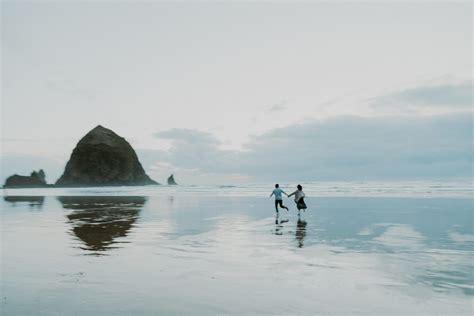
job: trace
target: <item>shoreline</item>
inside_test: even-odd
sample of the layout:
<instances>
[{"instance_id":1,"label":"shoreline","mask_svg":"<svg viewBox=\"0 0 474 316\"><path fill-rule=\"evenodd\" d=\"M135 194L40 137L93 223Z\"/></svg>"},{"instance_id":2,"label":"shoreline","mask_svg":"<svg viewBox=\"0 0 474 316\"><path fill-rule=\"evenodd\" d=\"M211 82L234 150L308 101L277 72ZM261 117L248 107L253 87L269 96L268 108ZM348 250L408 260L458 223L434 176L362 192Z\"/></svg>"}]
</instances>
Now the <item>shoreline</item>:
<instances>
[{"instance_id":1,"label":"shoreline","mask_svg":"<svg viewBox=\"0 0 474 316\"><path fill-rule=\"evenodd\" d=\"M134 196L181 195L210 196L228 196L243 197L247 196L256 197L267 197L273 188L273 183L253 183L244 185L166 185L126 186L74 187L70 186L66 187L54 186L26 188L2 188L2 196L24 195L37 196L100 195ZM305 194L310 198L315 197L371 197L426 198L474 198L474 187L471 181L460 181L430 182L432 181L392 182L317 182L306 183L302 182ZM290 193L295 184L281 183L281 188Z\"/></svg>"}]
</instances>

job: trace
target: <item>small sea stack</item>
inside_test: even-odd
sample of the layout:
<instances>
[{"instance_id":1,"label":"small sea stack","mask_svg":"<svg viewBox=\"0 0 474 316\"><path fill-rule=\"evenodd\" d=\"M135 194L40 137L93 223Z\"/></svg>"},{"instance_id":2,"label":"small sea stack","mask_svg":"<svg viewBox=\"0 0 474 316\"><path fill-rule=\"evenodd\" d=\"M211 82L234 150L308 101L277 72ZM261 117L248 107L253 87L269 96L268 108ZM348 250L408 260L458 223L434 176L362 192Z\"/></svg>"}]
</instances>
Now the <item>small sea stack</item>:
<instances>
[{"instance_id":1,"label":"small sea stack","mask_svg":"<svg viewBox=\"0 0 474 316\"><path fill-rule=\"evenodd\" d=\"M175 181L173 174L171 174L170 177L168 177L167 181L168 185L177 185L177 183Z\"/></svg>"},{"instance_id":2,"label":"small sea stack","mask_svg":"<svg viewBox=\"0 0 474 316\"><path fill-rule=\"evenodd\" d=\"M74 149L69 160L66 165L63 175L57 180L56 185L65 187L94 186L126 186L149 185L158 184L146 174L132 146L124 139L111 130L98 125L84 136L78 143Z\"/></svg>"},{"instance_id":3,"label":"small sea stack","mask_svg":"<svg viewBox=\"0 0 474 316\"><path fill-rule=\"evenodd\" d=\"M45 180L45 173L41 168L38 172L34 171L28 176L24 176L15 174L7 178L3 188L27 188L44 187L48 186Z\"/></svg>"}]
</instances>

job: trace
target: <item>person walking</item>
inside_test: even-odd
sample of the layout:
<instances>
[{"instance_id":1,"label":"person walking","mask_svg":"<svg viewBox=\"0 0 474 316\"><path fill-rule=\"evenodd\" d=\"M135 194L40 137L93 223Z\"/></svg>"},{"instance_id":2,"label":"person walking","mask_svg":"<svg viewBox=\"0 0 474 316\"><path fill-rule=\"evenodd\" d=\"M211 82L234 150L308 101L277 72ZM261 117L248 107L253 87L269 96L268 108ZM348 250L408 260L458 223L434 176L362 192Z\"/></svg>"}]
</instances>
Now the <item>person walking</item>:
<instances>
[{"instance_id":1,"label":"person walking","mask_svg":"<svg viewBox=\"0 0 474 316\"><path fill-rule=\"evenodd\" d=\"M290 197L294 195L295 197L294 201L295 201L298 211L302 210L301 209L305 210L307 207L304 201L305 195L305 193L301 190L303 189L301 185L299 183L297 186L297 190L289 195L286 196Z\"/></svg>"},{"instance_id":2,"label":"person walking","mask_svg":"<svg viewBox=\"0 0 474 316\"><path fill-rule=\"evenodd\" d=\"M277 213L279 212L278 207L278 205L282 208L287 210L288 212L288 208L287 207L283 205L282 198L282 193L283 193L288 196L289 195L285 192L280 188L279 189L279 184L275 184L275 188L272 192L270 196L271 198L274 194L275 198L275 208Z\"/></svg>"}]
</instances>

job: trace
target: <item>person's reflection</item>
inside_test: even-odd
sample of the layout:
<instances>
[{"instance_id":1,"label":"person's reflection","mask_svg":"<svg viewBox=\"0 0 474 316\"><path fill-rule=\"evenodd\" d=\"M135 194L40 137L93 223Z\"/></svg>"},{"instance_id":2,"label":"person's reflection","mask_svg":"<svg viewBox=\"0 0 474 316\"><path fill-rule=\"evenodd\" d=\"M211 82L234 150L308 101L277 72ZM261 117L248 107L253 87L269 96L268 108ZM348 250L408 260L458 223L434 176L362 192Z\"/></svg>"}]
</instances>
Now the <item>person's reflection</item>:
<instances>
[{"instance_id":1,"label":"person's reflection","mask_svg":"<svg viewBox=\"0 0 474 316\"><path fill-rule=\"evenodd\" d=\"M18 204L26 203L32 208L42 209L44 202L45 197L43 196L4 196L4 201L11 203L12 203L13 208L14 207Z\"/></svg>"},{"instance_id":2,"label":"person's reflection","mask_svg":"<svg viewBox=\"0 0 474 316\"><path fill-rule=\"evenodd\" d=\"M303 218L302 220L299 213L298 216L298 217L296 230L295 235L298 242L298 247L301 248L304 246L304 239L306 235L306 227L307 223Z\"/></svg>"},{"instance_id":3,"label":"person's reflection","mask_svg":"<svg viewBox=\"0 0 474 316\"><path fill-rule=\"evenodd\" d=\"M67 215L68 221L72 226L71 232L86 245L80 249L91 251L97 255L116 247L112 245L117 243L116 238L128 236L127 235L139 216L139 213L146 201L146 197L131 197L121 196L117 197L95 196L70 196L66 197L57 197L62 204L64 209L73 210L73 212Z\"/></svg>"},{"instance_id":4,"label":"person's reflection","mask_svg":"<svg viewBox=\"0 0 474 316\"><path fill-rule=\"evenodd\" d=\"M283 226L282 224L287 222L290 220L288 219L280 219L279 214L279 212L276 212L276 216L275 223L276 224L275 233L277 235L282 235L283 233Z\"/></svg>"}]
</instances>

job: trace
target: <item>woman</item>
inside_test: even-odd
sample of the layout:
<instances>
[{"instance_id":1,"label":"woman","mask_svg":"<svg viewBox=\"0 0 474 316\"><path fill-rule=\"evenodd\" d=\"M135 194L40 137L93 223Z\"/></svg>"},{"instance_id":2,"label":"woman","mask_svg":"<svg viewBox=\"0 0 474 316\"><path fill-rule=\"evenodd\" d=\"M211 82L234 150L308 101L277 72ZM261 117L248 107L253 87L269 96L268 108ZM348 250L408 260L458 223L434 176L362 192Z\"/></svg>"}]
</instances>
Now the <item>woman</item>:
<instances>
[{"instance_id":1,"label":"woman","mask_svg":"<svg viewBox=\"0 0 474 316\"><path fill-rule=\"evenodd\" d=\"M305 194L302 190L302 187L299 183L297 186L297 190L289 195L287 196L290 197L294 195L295 195L295 199L294 199L298 210L299 212L302 208L304 211L307 207L304 201Z\"/></svg>"}]
</instances>

